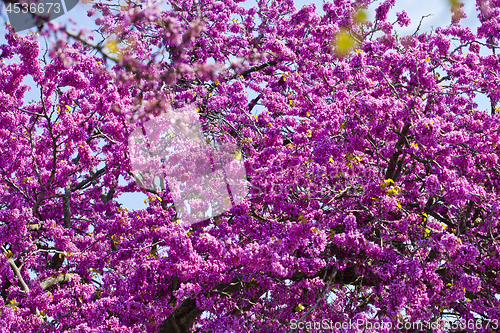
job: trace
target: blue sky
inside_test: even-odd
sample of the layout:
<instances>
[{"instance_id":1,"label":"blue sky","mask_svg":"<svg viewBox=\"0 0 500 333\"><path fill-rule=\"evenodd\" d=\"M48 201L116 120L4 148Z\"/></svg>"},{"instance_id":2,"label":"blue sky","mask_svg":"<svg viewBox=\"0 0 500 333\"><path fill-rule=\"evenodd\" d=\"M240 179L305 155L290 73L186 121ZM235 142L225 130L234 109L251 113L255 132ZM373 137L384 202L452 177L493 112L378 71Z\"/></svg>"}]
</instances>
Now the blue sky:
<instances>
[{"instance_id":1,"label":"blue sky","mask_svg":"<svg viewBox=\"0 0 500 333\"><path fill-rule=\"evenodd\" d=\"M410 0L397 0L396 5L389 13L389 18L392 23L396 20L396 12L406 10L412 21L408 27L401 28L397 26L396 30L399 36L411 34L415 31L422 16L432 14L432 16L425 18L419 31L429 31L434 28L447 26L450 22L451 16L449 0L422 0L418 1ZM91 8L91 4L83 4L81 1L75 8L68 13L52 21L63 25L68 23L70 19L75 23L71 25L75 28L83 26L93 30L97 28L94 22L96 16L91 18L87 17L87 11ZM118 199L122 204L130 209L139 209L147 207L144 201L146 195L138 192L121 195ZM475 31L479 24L475 10L475 1L467 1L463 9L469 17L462 20L460 24L469 26ZM323 1L314 0L314 1L301 0L295 2L297 9L312 2L316 4L319 12L323 14L322 7ZM488 109L488 100L484 97L478 97L476 101L481 109ZM374 19L374 10L380 1L377 1L368 8L367 12L369 21ZM27 93L25 100L27 102L37 99L38 95L35 88L32 91ZM4 36L7 31L3 22L0 25L0 44L5 42ZM251 7L257 3L254 0L243 3L244 7ZM4 6L2 5L1 16L5 22L7 18ZM22 31L20 34L24 35L36 29ZM24 83L32 85L33 81L28 78ZM45 43L41 41L41 46L44 47Z\"/></svg>"}]
</instances>

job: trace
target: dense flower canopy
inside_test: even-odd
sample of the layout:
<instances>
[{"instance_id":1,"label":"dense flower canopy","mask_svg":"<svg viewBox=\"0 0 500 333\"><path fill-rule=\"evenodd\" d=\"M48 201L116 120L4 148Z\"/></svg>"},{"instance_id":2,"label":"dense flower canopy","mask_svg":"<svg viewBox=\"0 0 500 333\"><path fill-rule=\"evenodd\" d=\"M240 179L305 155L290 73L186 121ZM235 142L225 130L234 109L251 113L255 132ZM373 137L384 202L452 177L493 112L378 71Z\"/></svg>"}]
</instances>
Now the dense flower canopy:
<instances>
[{"instance_id":1,"label":"dense flower canopy","mask_svg":"<svg viewBox=\"0 0 500 333\"><path fill-rule=\"evenodd\" d=\"M326 320L331 324L360 320L372 325L386 323L377 332L405 332L397 324L442 320L470 323L461 331L492 332L492 324L500 322L500 229L499 102L500 98L500 0L477 0L477 14L481 23L476 32L459 24L463 13L457 0L451 2L450 26L399 37L393 29L410 24L410 17L403 10L392 24L387 17L395 0L380 1L373 22L366 20L365 9L372 1L337 0L324 3L322 16L313 3L297 9L291 0L258 1L256 8L231 0L173 0L166 4L129 0L127 5L96 1L88 16L98 12L99 40L47 22L38 33L21 36L10 28L0 54L0 246L1 332L289 332L293 322ZM190 106L197 108L207 144L214 146L227 142L242 147L234 156L244 161L249 186L249 196L221 215L187 226L179 224L170 191L164 188L144 190L133 176L128 150L128 136L142 123L167 111ZM148 208L131 211L116 201L121 193L147 192ZM492 105L485 111L474 102L479 93L488 97ZM41 52L43 38L54 38L47 53ZM354 332L356 328L336 325L331 331ZM38 100L26 101L27 89L37 92ZM448 332L451 328L442 326L432 332ZM32 78L31 88L22 80Z\"/></svg>"}]
</instances>

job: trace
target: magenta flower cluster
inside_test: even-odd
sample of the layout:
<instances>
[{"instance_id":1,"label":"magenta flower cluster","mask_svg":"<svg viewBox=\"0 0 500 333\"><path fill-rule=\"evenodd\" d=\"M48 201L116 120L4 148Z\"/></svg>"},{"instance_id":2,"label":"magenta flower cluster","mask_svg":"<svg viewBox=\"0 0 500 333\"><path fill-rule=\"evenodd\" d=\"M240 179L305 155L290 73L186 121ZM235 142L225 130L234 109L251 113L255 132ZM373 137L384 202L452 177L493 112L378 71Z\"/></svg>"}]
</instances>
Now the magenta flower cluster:
<instances>
[{"instance_id":1,"label":"magenta flower cluster","mask_svg":"<svg viewBox=\"0 0 500 333\"><path fill-rule=\"evenodd\" d=\"M464 14L458 1L451 1L450 25L432 32L398 36L394 25L409 26L410 16L402 10L393 24L387 20L396 0L381 1L370 23L363 12L372 1L337 0L324 3L321 15L313 3L297 9L291 0L259 1L255 7L233 0L173 0L168 5L148 0L116 3L95 1L89 16L98 14L99 33L92 36L49 22L37 33L20 36L10 27L0 54L0 332L292 332L291 322L328 320L341 332L355 332L341 323L361 319L382 328L378 332L401 332L401 324L422 321L475 322L463 331L491 333L500 319L500 145L500 57L500 12L497 1L476 0L480 26L476 31L459 23ZM180 190L161 182L145 188L134 175L129 153L129 135L153 118L188 106L198 112L203 135L199 142L213 147L238 146L230 158L244 162L249 193L240 203L222 198L229 210L188 226L180 224L174 201ZM121 194L145 192L147 209L130 210L119 203ZM187 162L186 174L211 160L188 149L176 162ZM206 208L202 184L185 189L195 209ZM475 102L480 94L491 101L486 109ZM445 326L433 332L446 332Z\"/></svg>"}]
</instances>

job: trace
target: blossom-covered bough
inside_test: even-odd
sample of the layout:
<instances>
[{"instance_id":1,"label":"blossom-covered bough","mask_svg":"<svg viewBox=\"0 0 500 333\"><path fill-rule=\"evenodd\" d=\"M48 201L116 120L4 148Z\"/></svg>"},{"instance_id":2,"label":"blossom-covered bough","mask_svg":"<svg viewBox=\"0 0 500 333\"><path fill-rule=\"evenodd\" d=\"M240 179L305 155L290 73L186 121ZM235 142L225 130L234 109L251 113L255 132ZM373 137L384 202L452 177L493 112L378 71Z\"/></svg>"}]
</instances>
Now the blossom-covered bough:
<instances>
[{"instance_id":1,"label":"blossom-covered bough","mask_svg":"<svg viewBox=\"0 0 500 333\"><path fill-rule=\"evenodd\" d=\"M500 319L500 234L499 116L497 110L500 97L500 10L498 1L477 0L477 11L481 24L477 31L460 25L461 5L453 0L451 25L431 32L399 36L394 30L410 23L406 12L397 13L397 22L388 22L387 14L395 1L385 0L378 5L373 22L366 21L364 10L371 1L336 0L324 3L322 16L313 4L296 9L292 1L260 1L255 5L224 0L173 1L165 3L127 1L127 5L97 1L92 8L103 15L95 20L100 27L94 39L49 22L36 34L16 34L11 27L1 48L0 60L0 284L0 332L292 332L292 322L318 322L324 319L338 332L355 332L348 320L380 325L378 332L414 332L403 324L441 320L462 326L435 328L431 331L492 332ZM221 215L187 226L179 224L169 187L142 189L133 176L127 138L139 125L170 110L193 106L198 111L206 143L215 147L227 142L241 147L233 156L244 161L250 191L244 200ZM142 191L149 195L146 209L130 211L118 203L121 194ZM474 102L481 93L492 103L485 111ZM33 101L25 99L28 88L39 97ZM185 160L197 159L186 150Z\"/></svg>"}]
</instances>

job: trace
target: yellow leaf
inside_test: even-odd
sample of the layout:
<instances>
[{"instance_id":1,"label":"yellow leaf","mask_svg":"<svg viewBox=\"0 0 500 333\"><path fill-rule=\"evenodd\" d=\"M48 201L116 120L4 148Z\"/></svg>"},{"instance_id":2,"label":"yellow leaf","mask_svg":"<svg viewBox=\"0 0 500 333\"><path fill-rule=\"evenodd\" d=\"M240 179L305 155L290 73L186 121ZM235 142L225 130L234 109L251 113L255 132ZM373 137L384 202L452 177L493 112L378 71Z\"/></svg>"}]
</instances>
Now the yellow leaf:
<instances>
[{"instance_id":1,"label":"yellow leaf","mask_svg":"<svg viewBox=\"0 0 500 333\"><path fill-rule=\"evenodd\" d=\"M227 197L223 199L223 202L225 206L231 206L231 201L229 197Z\"/></svg>"},{"instance_id":2,"label":"yellow leaf","mask_svg":"<svg viewBox=\"0 0 500 333\"><path fill-rule=\"evenodd\" d=\"M240 150L236 150L233 154L233 155L237 160L241 160L242 156L242 154Z\"/></svg>"},{"instance_id":3,"label":"yellow leaf","mask_svg":"<svg viewBox=\"0 0 500 333\"><path fill-rule=\"evenodd\" d=\"M357 24L364 22L367 18L367 14L365 10L361 9L358 9L354 17L354 19L355 23L359 23Z\"/></svg>"},{"instance_id":4,"label":"yellow leaf","mask_svg":"<svg viewBox=\"0 0 500 333\"><path fill-rule=\"evenodd\" d=\"M110 53L114 54L118 54L119 53L118 42L116 39L111 39L107 41L106 46L109 49Z\"/></svg>"},{"instance_id":5,"label":"yellow leaf","mask_svg":"<svg viewBox=\"0 0 500 333\"><path fill-rule=\"evenodd\" d=\"M306 132L306 136L309 137L313 136L312 135L312 131L311 130L307 130Z\"/></svg>"},{"instance_id":6,"label":"yellow leaf","mask_svg":"<svg viewBox=\"0 0 500 333\"><path fill-rule=\"evenodd\" d=\"M334 42L336 51L339 55L343 56L350 52L353 48L355 44L354 40L347 30L344 29L340 31L340 32L336 34Z\"/></svg>"},{"instance_id":7,"label":"yellow leaf","mask_svg":"<svg viewBox=\"0 0 500 333\"><path fill-rule=\"evenodd\" d=\"M425 58L425 62L429 62L430 61L430 57L426 57L428 58Z\"/></svg>"},{"instance_id":8,"label":"yellow leaf","mask_svg":"<svg viewBox=\"0 0 500 333\"><path fill-rule=\"evenodd\" d=\"M388 189L387 194L388 192L388 195L392 197L393 196L398 194L399 193L399 189L395 188L390 188L392 189Z\"/></svg>"},{"instance_id":9,"label":"yellow leaf","mask_svg":"<svg viewBox=\"0 0 500 333\"><path fill-rule=\"evenodd\" d=\"M308 118L310 116L310 112L308 112L306 114Z\"/></svg>"},{"instance_id":10,"label":"yellow leaf","mask_svg":"<svg viewBox=\"0 0 500 333\"><path fill-rule=\"evenodd\" d=\"M295 307L295 311L299 312L300 311L304 310L306 308L301 304L303 303L299 303L297 307Z\"/></svg>"}]
</instances>

